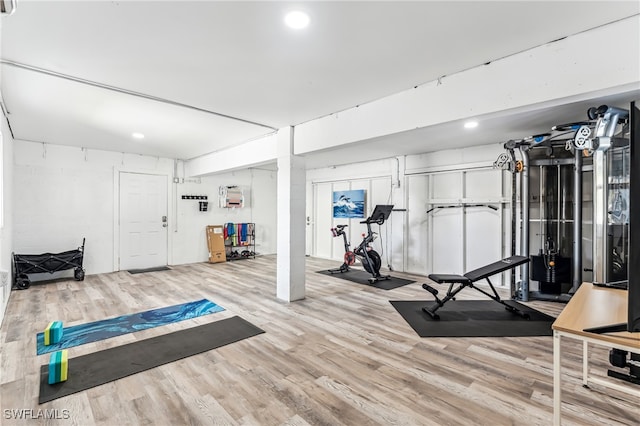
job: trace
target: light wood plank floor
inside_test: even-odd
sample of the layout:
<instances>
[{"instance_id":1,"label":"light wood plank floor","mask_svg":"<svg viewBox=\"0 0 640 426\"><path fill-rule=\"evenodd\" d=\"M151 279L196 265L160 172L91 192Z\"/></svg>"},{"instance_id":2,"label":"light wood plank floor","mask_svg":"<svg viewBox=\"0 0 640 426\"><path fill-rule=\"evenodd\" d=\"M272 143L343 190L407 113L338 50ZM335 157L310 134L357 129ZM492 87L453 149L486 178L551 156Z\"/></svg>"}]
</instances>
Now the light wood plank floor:
<instances>
[{"instance_id":1,"label":"light wood plank floor","mask_svg":"<svg viewBox=\"0 0 640 426\"><path fill-rule=\"evenodd\" d=\"M13 291L0 332L1 352L0 405L3 425L57 424L64 425L179 425L183 424L280 425L548 425L552 424L552 337L502 338L419 338L390 304L388 300L431 300L430 295L420 288L425 277L414 277L418 282L388 292L314 272L338 265L325 260L307 258L307 299L288 304L275 299L275 256L221 264L197 264L176 266L170 271L134 275L124 272L87 276L85 281L63 280L34 286L25 291ZM267 333L38 406L39 369L49 356L35 356L35 335L51 320L63 320L68 326L204 298L227 308L224 312L73 348L69 358L239 314ZM585 389L581 385L581 345L568 339L564 340L563 421L571 425L640 425L639 403L627 395L602 388ZM33 410L27 414L36 417L40 410L57 410L58 419L14 420L12 410ZM594 349L591 353L594 374L606 375L609 351ZM533 307L555 316L565 305L551 302L530 302ZM459 299L482 299L480 293L465 289Z\"/></svg>"}]
</instances>

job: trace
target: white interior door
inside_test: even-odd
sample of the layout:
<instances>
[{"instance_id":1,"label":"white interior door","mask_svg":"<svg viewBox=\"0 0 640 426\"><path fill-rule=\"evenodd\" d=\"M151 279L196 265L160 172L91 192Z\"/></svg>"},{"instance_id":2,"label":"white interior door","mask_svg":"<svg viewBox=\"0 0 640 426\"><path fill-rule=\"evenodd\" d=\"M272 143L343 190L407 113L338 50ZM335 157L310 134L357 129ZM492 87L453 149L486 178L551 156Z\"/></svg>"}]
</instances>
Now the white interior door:
<instances>
[{"instance_id":1,"label":"white interior door","mask_svg":"<svg viewBox=\"0 0 640 426\"><path fill-rule=\"evenodd\" d=\"M167 176L120 172L120 179L120 270L139 269L163 266L167 264Z\"/></svg>"},{"instance_id":2,"label":"white interior door","mask_svg":"<svg viewBox=\"0 0 640 426\"><path fill-rule=\"evenodd\" d=\"M319 257L327 259L331 259L333 254L333 249L334 239L331 235L330 229L333 225L332 220L332 203L331 199L332 183L319 183L314 185L314 194L315 198L314 205L315 210L314 213L315 231L314 246L315 244L313 255Z\"/></svg>"}]
</instances>

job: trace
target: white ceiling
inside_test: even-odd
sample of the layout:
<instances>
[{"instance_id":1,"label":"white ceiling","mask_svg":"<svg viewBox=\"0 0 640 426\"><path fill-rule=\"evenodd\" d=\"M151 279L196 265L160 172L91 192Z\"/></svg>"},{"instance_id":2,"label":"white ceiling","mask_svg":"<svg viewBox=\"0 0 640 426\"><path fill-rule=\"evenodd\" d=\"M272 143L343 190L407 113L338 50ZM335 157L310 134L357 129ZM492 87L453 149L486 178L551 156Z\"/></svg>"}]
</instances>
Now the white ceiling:
<instances>
[{"instance_id":1,"label":"white ceiling","mask_svg":"<svg viewBox=\"0 0 640 426\"><path fill-rule=\"evenodd\" d=\"M350 2L88 1L19 1L15 15L1 17L2 93L15 139L188 159L273 132L277 128L294 125L372 101L399 91L639 13L638 1L527 1L495 2L473 1ZM543 131L559 122L583 119L587 107L605 100L595 99L585 103L483 122L483 133L470 137L451 123L396 136L402 144L390 144L386 138L367 142L367 156L374 158L492 142ZM283 15L294 8L308 12L312 24L301 32L283 26ZM318 153L307 163L316 167L335 164L336 153ZM634 92L608 101L628 101L639 94ZM443 140L443 146L424 146L426 135L431 141ZM132 140L132 131L146 134L144 141ZM357 143L341 152L360 149Z\"/></svg>"}]
</instances>

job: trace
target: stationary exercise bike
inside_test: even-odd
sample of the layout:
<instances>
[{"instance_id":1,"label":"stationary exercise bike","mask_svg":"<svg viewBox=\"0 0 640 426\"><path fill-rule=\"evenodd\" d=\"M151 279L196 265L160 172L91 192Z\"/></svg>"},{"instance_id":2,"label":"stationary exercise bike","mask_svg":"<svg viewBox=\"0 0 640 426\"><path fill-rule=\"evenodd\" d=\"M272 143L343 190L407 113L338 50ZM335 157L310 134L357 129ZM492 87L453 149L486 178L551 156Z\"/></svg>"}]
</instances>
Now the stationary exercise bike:
<instances>
[{"instance_id":1,"label":"stationary exercise bike","mask_svg":"<svg viewBox=\"0 0 640 426\"><path fill-rule=\"evenodd\" d=\"M374 223L381 225L388 219L393 208L393 205L376 205L373 212L370 217L359 223L367 225L367 235L363 234L363 241L351 252L345 229L349 225L338 225L331 230L334 237L343 236L345 251L343 264L338 268L329 270L330 273L344 273L350 271L350 266L355 263L356 258L358 258L366 271L373 276L367 280L372 284L380 280L389 280L391 276L384 276L380 274L380 270L382 262L380 255L371 247L371 243L375 240L377 234L371 230L371 224Z\"/></svg>"}]
</instances>

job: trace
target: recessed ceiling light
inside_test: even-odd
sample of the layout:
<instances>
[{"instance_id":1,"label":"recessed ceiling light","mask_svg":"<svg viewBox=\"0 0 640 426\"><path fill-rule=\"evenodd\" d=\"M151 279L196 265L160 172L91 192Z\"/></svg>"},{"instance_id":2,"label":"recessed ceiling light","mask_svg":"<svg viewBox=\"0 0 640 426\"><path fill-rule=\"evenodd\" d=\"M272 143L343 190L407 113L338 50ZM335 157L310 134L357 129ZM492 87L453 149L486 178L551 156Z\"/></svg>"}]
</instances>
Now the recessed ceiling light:
<instances>
[{"instance_id":1,"label":"recessed ceiling light","mask_svg":"<svg viewBox=\"0 0 640 426\"><path fill-rule=\"evenodd\" d=\"M468 129L470 129L474 128L478 126L478 122L476 121L468 121L464 123L464 127Z\"/></svg>"},{"instance_id":2,"label":"recessed ceiling light","mask_svg":"<svg viewBox=\"0 0 640 426\"><path fill-rule=\"evenodd\" d=\"M294 29L301 29L307 27L310 21L309 17L306 13L299 11L292 11L287 14L284 19L287 26Z\"/></svg>"},{"instance_id":3,"label":"recessed ceiling light","mask_svg":"<svg viewBox=\"0 0 640 426\"><path fill-rule=\"evenodd\" d=\"M137 132L135 132L131 134L134 139L144 139L145 135L141 133Z\"/></svg>"}]
</instances>

